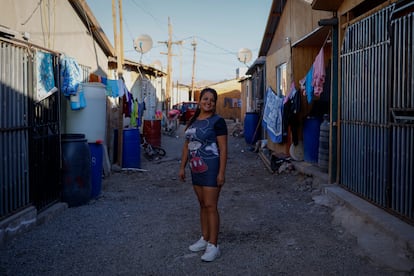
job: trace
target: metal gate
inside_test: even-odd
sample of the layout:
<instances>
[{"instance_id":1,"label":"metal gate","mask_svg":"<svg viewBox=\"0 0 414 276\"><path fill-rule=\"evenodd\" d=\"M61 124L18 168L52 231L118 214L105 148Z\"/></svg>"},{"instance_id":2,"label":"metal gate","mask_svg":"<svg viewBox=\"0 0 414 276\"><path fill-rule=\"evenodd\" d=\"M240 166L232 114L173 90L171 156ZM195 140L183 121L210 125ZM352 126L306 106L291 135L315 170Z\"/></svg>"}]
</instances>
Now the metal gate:
<instances>
[{"instance_id":1,"label":"metal gate","mask_svg":"<svg viewBox=\"0 0 414 276\"><path fill-rule=\"evenodd\" d=\"M32 204L40 211L60 198L60 158L59 123L59 92L40 102L36 102L34 85L35 81L35 74L33 52L34 48L1 39L0 44L0 100L1 104L0 131L0 218L10 215ZM55 73L59 67L55 66Z\"/></svg>"},{"instance_id":2,"label":"metal gate","mask_svg":"<svg viewBox=\"0 0 414 276\"><path fill-rule=\"evenodd\" d=\"M341 161L340 184L369 201L409 220L414 221L413 212L413 187L414 179L412 171L413 166L413 126L392 119L392 114L414 107L413 100L413 88L412 73L414 61L412 53L413 29L408 30L399 25L407 25L412 24L412 19L405 19L401 23L393 22L394 37L390 39L390 19L395 8L395 4L349 26L346 31L341 51L341 101L340 105L341 145Z\"/></svg>"},{"instance_id":3,"label":"metal gate","mask_svg":"<svg viewBox=\"0 0 414 276\"><path fill-rule=\"evenodd\" d=\"M392 76L391 103L391 138L392 152L390 157L392 162L391 169L392 198L391 203L391 208L403 216L414 220L414 113L414 12L414 2L408 5L395 10L391 23L391 70ZM405 12L406 8L411 9L411 13Z\"/></svg>"}]
</instances>

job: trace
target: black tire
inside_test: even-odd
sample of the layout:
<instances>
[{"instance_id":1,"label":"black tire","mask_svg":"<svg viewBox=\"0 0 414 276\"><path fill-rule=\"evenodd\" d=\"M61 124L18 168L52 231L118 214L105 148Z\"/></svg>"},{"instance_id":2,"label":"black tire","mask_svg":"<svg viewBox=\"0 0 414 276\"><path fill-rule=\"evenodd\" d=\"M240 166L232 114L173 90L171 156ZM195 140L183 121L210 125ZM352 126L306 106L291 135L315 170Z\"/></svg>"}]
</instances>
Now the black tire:
<instances>
[{"instance_id":1,"label":"black tire","mask_svg":"<svg viewBox=\"0 0 414 276\"><path fill-rule=\"evenodd\" d=\"M239 137L240 135L240 131L238 130L234 130L232 134L233 137Z\"/></svg>"},{"instance_id":2,"label":"black tire","mask_svg":"<svg viewBox=\"0 0 414 276\"><path fill-rule=\"evenodd\" d=\"M163 149L159 147L153 147L153 152L154 150L155 155L160 156L164 156L166 155L166 151Z\"/></svg>"}]
</instances>

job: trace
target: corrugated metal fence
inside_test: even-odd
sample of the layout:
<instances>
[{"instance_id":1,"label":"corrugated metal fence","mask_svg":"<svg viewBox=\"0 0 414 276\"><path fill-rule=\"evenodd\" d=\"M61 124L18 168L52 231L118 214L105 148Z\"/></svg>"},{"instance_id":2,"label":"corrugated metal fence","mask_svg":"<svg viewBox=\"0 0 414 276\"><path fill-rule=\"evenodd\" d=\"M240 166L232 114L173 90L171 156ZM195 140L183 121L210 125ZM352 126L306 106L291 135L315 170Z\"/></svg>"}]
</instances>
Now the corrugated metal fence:
<instances>
[{"instance_id":1,"label":"corrugated metal fence","mask_svg":"<svg viewBox=\"0 0 414 276\"><path fill-rule=\"evenodd\" d=\"M28 77L30 69L27 51L24 47L16 47L4 42L0 42L0 101L1 105L0 128L0 167L1 171L0 178L0 217L26 206L30 203L29 190L29 138L28 103L27 99L29 95L28 86Z\"/></svg>"},{"instance_id":2,"label":"corrugated metal fence","mask_svg":"<svg viewBox=\"0 0 414 276\"><path fill-rule=\"evenodd\" d=\"M414 220L414 13L410 13L400 17L396 16L391 22L391 68L392 73L391 122L391 129L392 133L391 140L392 147L391 162L391 172L392 194L391 207L400 214ZM414 6L412 2L410 6Z\"/></svg>"},{"instance_id":3,"label":"corrugated metal fence","mask_svg":"<svg viewBox=\"0 0 414 276\"><path fill-rule=\"evenodd\" d=\"M407 108L411 99L410 109L414 107L413 100L413 69L414 62L412 54L413 26L412 15L392 23L396 37L391 37L389 32L390 20L395 4L351 25L347 28L341 52L341 162L340 184L355 193L383 208L387 209L410 220L414 221L413 210L413 154L413 126L390 121L392 108L396 110ZM412 26L409 31L408 25Z\"/></svg>"},{"instance_id":4,"label":"corrugated metal fence","mask_svg":"<svg viewBox=\"0 0 414 276\"><path fill-rule=\"evenodd\" d=\"M34 54L36 49L4 40L0 40L0 100L1 104L0 133L0 218L10 215L32 204L40 211L60 198L60 159L59 93L55 93L38 103L35 86L35 61ZM58 74L57 58L54 54L54 72L56 81Z\"/></svg>"}]
</instances>

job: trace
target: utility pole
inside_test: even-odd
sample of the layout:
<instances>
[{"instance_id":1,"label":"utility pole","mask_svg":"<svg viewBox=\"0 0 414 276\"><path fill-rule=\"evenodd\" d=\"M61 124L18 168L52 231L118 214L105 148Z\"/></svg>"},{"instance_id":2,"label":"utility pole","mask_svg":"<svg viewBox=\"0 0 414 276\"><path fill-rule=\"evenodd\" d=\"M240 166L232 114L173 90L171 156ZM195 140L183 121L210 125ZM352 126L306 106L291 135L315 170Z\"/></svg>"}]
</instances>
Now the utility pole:
<instances>
[{"instance_id":1,"label":"utility pole","mask_svg":"<svg viewBox=\"0 0 414 276\"><path fill-rule=\"evenodd\" d=\"M112 0L112 11L113 23L114 35L115 53L117 57L117 68L118 78L122 78L123 74L123 39L122 16L122 0L118 0L118 8L119 16L120 32L118 36L117 31L117 27L116 20L117 16L116 11L116 6L115 1L117 0ZM118 119L118 133L117 156L117 161L120 167L122 167L123 137L123 101L122 97L119 97L118 102L119 106Z\"/></svg>"},{"instance_id":2,"label":"utility pole","mask_svg":"<svg viewBox=\"0 0 414 276\"><path fill-rule=\"evenodd\" d=\"M170 17L168 17L168 32L169 34L168 41L160 42L158 43L163 43L167 45L167 53L161 52L161 54L166 54L167 56L167 70L166 91L166 100L165 98L166 104L166 110L168 113L170 105L171 98L170 100L172 88L172 55L173 57L172 49L172 45L175 44L179 45L183 44L184 41L182 40L174 42L172 40L172 26L170 22Z\"/></svg>"},{"instance_id":3,"label":"utility pole","mask_svg":"<svg viewBox=\"0 0 414 276\"><path fill-rule=\"evenodd\" d=\"M193 56L192 73L191 90L191 100L194 101L194 95L195 77L195 72L196 54L196 46L197 44L194 37L193 36L193 41L191 45L193 46Z\"/></svg>"}]
</instances>

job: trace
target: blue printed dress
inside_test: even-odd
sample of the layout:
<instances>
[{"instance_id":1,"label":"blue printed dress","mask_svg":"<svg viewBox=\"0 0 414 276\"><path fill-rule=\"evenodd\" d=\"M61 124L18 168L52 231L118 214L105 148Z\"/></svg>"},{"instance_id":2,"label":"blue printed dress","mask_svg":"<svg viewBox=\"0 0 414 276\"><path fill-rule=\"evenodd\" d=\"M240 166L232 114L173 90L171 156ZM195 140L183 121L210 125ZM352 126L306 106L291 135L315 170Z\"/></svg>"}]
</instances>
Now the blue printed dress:
<instances>
[{"instance_id":1,"label":"blue printed dress","mask_svg":"<svg viewBox=\"0 0 414 276\"><path fill-rule=\"evenodd\" d=\"M193 185L217 187L217 177L219 170L219 150L217 144L217 136L227 135L227 127L224 119L216 114L208 118L200 120L195 120L185 132L185 136L189 143L188 144L189 164L191 171Z\"/></svg>"}]
</instances>

